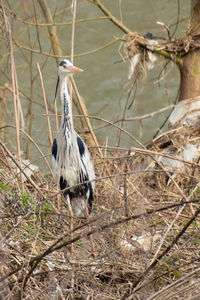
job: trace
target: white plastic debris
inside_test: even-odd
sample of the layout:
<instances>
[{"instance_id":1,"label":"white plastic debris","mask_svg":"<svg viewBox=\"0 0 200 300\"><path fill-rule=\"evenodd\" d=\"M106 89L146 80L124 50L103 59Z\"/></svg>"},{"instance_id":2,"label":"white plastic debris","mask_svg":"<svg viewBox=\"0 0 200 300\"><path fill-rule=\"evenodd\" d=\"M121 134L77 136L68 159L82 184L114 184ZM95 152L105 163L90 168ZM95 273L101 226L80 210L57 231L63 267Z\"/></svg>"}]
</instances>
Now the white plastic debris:
<instances>
[{"instance_id":1,"label":"white plastic debris","mask_svg":"<svg viewBox=\"0 0 200 300\"><path fill-rule=\"evenodd\" d=\"M157 59L156 53L155 55L153 52L152 53L154 46L158 45L158 41L157 40L150 39L148 40L149 46L148 44L147 48L152 51L147 51L148 58L146 63L147 67L148 71L149 70L153 69L155 63Z\"/></svg>"},{"instance_id":2,"label":"white plastic debris","mask_svg":"<svg viewBox=\"0 0 200 300\"><path fill-rule=\"evenodd\" d=\"M150 251L152 247L157 240L161 238L161 236L159 233L155 233L153 236L152 234L148 232L145 232L139 236L135 235L130 238L130 242L128 242L126 238L124 238L124 237L120 239L120 246L122 250L128 251L140 249L144 251ZM133 245L131 242L131 241L133 241ZM135 247L134 245L135 242Z\"/></svg>"},{"instance_id":3,"label":"white plastic debris","mask_svg":"<svg viewBox=\"0 0 200 300\"><path fill-rule=\"evenodd\" d=\"M196 146L198 145L186 144L183 149L182 151L183 152L179 154L178 157L183 159L184 160L191 162L196 161L200 154L200 147Z\"/></svg>"},{"instance_id":4,"label":"white plastic debris","mask_svg":"<svg viewBox=\"0 0 200 300\"><path fill-rule=\"evenodd\" d=\"M152 52L153 50L153 45L157 44L157 41L151 40L149 40L150 47L149 45L148 48L152 51L147 51L146 61L145 62L147 70L149 70L153 69L155 62L157 59L157 55ZM135 71L137 66L139 63L144 64L144 63L141 58L141 53L137 52L130 60L129 67L128 79L130 80Z\"/></svg>"},{"instance_id":5,"label":"white plastic debris","mask_svg":"<svg viewBox=\"0 0 200 300\"><path fill-rule=\"evenodd\" d=\"M154 47L154 46L158 45L158 41L153 39L148 39L148 43L147 48L152 51L153 51Z\"/></svg>"},{"instance_id":6,"label":"white plastic debris","mask_svg":"<svg viewBox=\"0 0 200 300\"><path fill-rule=\"evenodd\" d=\"M177 123L180 125L187 124L189 125L193 123L199 118L200 118L200 97L198 97L194 99L189 99L180 101L175 107L169 118L169 122L173 125Z\"/></svg>"},{"instance_id":7,"label":"white plastic debris","mask_svg":"<svg viewBox=\"0 0 200 300\"><path fill-rule=\"evenodd\" d=\"M129 70L128 79L132 79L131 78L134 72L136 67L140 60L141 53L137 53L131 58L129 66Z\"/></svg>"},{"instance_id":8,"label":"white plastic debris","mask_svg":"<svg viewBox=\"0 0 200 300\"><path fill-rule=\"evenodd\" d=\"M27 177L30 177L36 172L39 170L38 166L37 166L33 164L28 160L23 160L22 158L21 163L21 167L25 174L28 176L26 177L22 172L22 181L24 182L28 181L27 180ZM16 174L18 175L16 176L20 176L21 171L20 170L16 165L11 159L12 158L8 158L10 166L14 169ZM16 159L16 156L15 157Z\"/></svg>"},{"instance_id":9,"label":"white plastic debris","mask_svg":"<svg viewBox=\"0 0 200 300\"><path fill-rule=\"evenodd\" d=\"M149 70L153 69L155 63L157 59L157 57L153 52L149 51L147 51L148 59L146 63L147 67L148 71Z\"/></svg>"},{"instance_id":10,"label":"white plastic debris","mask_svg":"<svg viewBox=\"0 0 200 300\"><path fill-rule=\"evenodd\" d=\"M136 152L135 151L131 151L129 155L132 156L134 156Z\"/></svg>"},{"instance_id":11,"label":"white plastic debris","mask_svg":"<svg viewBox=\"0 0 200 300\"><path fill-rule=\"evenodd\" d=\"M177 155L176 150L166 149L161 153L174 156L178 159L193 163L199 156L200 154L200 148L198 145L186 144ZM158 156L160 157L157 157L157 160L162 163L162 165L166 167L168 171L178 172L179 171L185 169L185 163L181 161L162 156Z\"/></svg>"}]
</instances>

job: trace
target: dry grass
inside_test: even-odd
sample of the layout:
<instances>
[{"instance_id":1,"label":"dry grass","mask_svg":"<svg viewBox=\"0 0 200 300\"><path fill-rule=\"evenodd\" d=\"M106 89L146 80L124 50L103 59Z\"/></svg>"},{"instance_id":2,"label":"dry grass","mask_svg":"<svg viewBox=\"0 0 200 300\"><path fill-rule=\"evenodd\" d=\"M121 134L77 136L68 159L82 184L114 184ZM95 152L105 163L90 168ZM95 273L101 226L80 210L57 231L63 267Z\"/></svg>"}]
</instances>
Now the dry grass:
<instances>
[{"instance_id":1,"label":"dry grass","mask_svg":"<svg viewBox=\"0 0 200 300\"><path fill-rule=\"evenodd\" d=\"M68 299L159 299L187 299L200 293L199 286L199 248L200 238L198 213L199 209L199 166L195 162L191 164L185 162L185 169L177 172L170 172L164 168L158 159L158 155L152 155L150 150L160 152L164 145L171 144L180 136L180 128L155 141L145 153L123 153L117 150L109 151L109 157L101 157L96 154L95 163L97 178L94 206L89 225L83 220L74 219L74 232L71 240L69 227L70 221L67 209L63 198L61 210L58 209L55 185L51 177L45 178L39 171L24 183L24 193L21 192L20 179L9 157L10 153L5 146L1 146L1 172L0 176L1 188L1 255L2 259L1 270L1 294L4 299ZM190 136L198 144L199 139L198 134L199 128L199 123L185 130ZM92 234L98 257L92 258L89 238ZM70 253L70 245L74 241L74 255ZM193 204L186 204L187 201L193 201Z\"/></svg>"}]
</instances>

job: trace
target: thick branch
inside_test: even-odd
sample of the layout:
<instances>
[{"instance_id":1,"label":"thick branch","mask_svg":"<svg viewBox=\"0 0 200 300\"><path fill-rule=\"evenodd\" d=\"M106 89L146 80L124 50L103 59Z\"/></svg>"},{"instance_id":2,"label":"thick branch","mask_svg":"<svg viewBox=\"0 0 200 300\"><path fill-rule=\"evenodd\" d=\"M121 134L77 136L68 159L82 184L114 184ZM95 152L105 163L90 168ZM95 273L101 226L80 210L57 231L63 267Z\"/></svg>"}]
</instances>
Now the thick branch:
<instances>
[{"instance_id":1,"label":"thick branch","mask_svg":"<svg viewBox=\"0 0 200 300\"><path fill-rule=\"evenodd\" d=\"M125 33L127 34L127 33L131 32L131 30L125 26L125 25L112 15L110 11L102 4L100 0L87 0L90 2L94 4L100 8L100 9L104 14L106 16L119 28Z\"/></svg>"},{"instance_id":2,"label":"thick branch","mask_svg":"<svg viewBox=\"0 0 200 300\"><path fill-rule=\"evenodd\" d=\"M200 36L200 1L198 0L192 0L191 3L191 17L190 30L190 34L193 38L194 39L195 37L196 47L197 48L192 49L191 47L190 50L183 58L183 63L180 68L181 82L180 86L179 101L192 98L197 97L200 95L200 61L199 63L200 57L200 42L199 44Z\"/></svg>"}]
</instances>

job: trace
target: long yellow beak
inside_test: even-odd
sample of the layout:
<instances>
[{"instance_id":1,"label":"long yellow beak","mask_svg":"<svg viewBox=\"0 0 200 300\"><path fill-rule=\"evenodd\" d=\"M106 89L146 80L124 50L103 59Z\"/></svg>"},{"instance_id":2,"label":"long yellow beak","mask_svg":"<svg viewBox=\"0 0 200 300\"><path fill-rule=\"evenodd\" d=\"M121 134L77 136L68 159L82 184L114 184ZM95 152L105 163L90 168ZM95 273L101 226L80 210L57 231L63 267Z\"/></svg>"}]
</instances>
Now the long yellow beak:
<instances>
[{"instance_id":1,"label":"long yellow beak","mask_svg":"<svg viewBox=\"0 0 200 300\"><path fill-rule=\"evenodd\" d=\"M70 69L74 72L83 72L83 70L77 67L74 66Z\"/></svg>"}]
</instances>

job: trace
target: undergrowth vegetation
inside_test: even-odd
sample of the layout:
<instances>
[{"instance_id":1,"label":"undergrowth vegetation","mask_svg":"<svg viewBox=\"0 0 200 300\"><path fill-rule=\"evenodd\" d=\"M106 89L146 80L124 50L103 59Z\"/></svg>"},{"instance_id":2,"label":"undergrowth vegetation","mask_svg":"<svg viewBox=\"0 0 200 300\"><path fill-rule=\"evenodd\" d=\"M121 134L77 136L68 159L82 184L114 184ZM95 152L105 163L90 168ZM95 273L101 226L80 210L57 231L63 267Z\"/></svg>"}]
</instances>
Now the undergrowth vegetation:
<instances>
[{"instance_id":1,"label":"undergrowth vegetation","mask_svg":"<svg viewBox=\"0 0 200 300\"><path fill-rule=\"evenodd\" d=\"M129 153L116 150L110 152L108 156L101 156L96 152L94 159L97 179L94 206L88 223L85 219L73 218L74 230L70 231L70 216L64 198L61 199L51 176L45 177L40 170L31 176L31 183L29 178L22 184L19 176L7 160L9 156L6 147L1 145L1 171L0 175L1 205L1 292L3 299L15 299L15 297L31 299L101 299L164 299L185 299L185 296L199 293L199 255L200 239L199 198L199 166L194 161L192 164L185 162L185 168L177 173L169 171L162 167L155 157L164 153L159 152L153 157L154 146L144 154L139 152ZM91 247L91 238L95 247L95 257ZM173 140L175 134L168 139Z\"/></svg>"}]
</instances>

